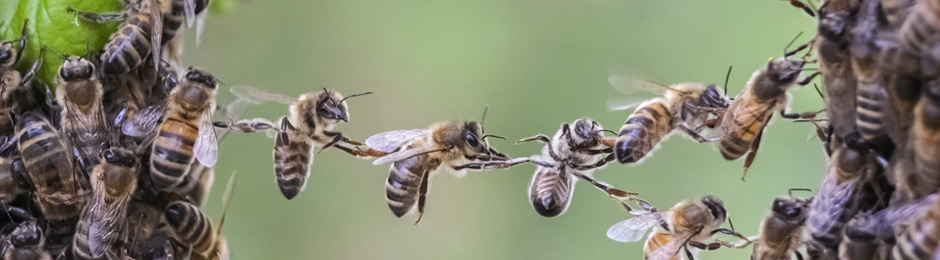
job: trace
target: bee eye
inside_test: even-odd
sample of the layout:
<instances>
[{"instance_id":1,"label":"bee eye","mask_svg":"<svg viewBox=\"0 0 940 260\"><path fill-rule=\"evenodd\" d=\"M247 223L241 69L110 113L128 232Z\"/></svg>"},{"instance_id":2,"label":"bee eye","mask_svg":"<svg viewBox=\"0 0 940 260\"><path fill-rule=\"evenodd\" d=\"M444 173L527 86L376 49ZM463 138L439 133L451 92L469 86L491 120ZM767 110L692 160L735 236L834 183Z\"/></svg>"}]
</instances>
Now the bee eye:
<instances>
[{"instance_id":1,"label":"bee eye","mask_svg":"<svg viewBox=\"0 0 940 260\"><path fill-rule=\"evenodd\" d=\"M467 143L472 147L476 147L480 144L479 143L476 137L470 133L468 132L465 137Z\"/></svg>"},{"instance_id":2,"label":"bee eye","mask_svg":"<svg viewBox=\"0 0 940 260\"><path fill-rule=\"evenodd\" d=\"M36 233L30 232L32 233L19 234L14 236L11 242L16 246L21 246L34 245L39 243L40 238L38 233Z\"/></svg>"},{"instance_id":3,"label":"bee eye","mask_svg":"<svg viewBox=\"0 0 940 260\"><path fill-rule=\"evenodd\" d=\"M793 207L786 209L786 216L790 218L794 218L799 216L801 213L801 209Z\"/></svg>"},{"instance_id":4,"label":"bee eye","mask_svg":"<svg viewBox=\"0 0 940 260\"><path fill-rule=\"evenodd\" d=\"M105 161L111 163L115 163L116 161L116 159L114 153L110 150L103 150L101 154Z\"/></svg>"},{"instance_id":5,"label":"bee eye","mask_svg":"<svg viewBox=\"0 0 940 260\"><path fill-rule=\"evenodd\" d=\"M0 63L6 63L10 60L13 55L13 51L8 49L1 52L0 53Z\"/></svg>"}]
</instances>

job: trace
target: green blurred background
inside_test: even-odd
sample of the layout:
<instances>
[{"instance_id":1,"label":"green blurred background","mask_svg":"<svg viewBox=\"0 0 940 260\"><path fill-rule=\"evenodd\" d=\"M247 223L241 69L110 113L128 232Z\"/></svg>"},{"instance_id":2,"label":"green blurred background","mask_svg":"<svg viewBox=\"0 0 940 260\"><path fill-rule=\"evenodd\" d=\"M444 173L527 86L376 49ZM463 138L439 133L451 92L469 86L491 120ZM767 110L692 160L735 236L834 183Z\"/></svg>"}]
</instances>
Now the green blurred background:
<instances>
[{"instance_id":1,"label":"green blurred background","mask_svg":"<svg viewBox=\"0 0 940 260\"><path fill-rule=\"evenodd\" d=\"M539 144L514 145L512 141L538 133L553 134L561 124L588 115L610 129L618 129L630 111L607 112L605 100L620 95L607 84L608 67L627 65L667 83L694 81L721 84L729 64L734 66L728 92L738 93L752 72L773 56L781 56L784 46L800 31L806 32L800 42L807 42L815 31L815 20L783 1L500 1L251 1L245 0L227 12L210 14L200 46L195 46L194 29L187 32L184 63L208 69L229 85L243 84L292 95L331 87L347 95L371 90L376 94L349 100L352 121L336 128L358 141L381 131L425 127L437 121L460 118L478 120L486 103L490 106L485 124L488 133L506 136L510 141L491 139L491 145L512 156L526 156L540 152ZM621 207L582 181L566 214L550 219L537 215L527 199L526 188L535 167L525 165L502 171L472 172L461 180L445 173L432 178L424 220L414 227L416 215L394 218L383 197L388 165L377 166L332 149L316 155L306 190L291 202L284 199L274 182L271 154L273 141L262 135L231 134L222 143L215 185L207 210L216 221L221 213L220 196L229 173L238 171L239 179L224 228L234 259L597 259L601 258L640 259L643 243L617 243L604 236L608 227L628 216ZM636 192L662 210L681 200L713 194L723 199L738 232L754 236L774 197L785 196L788 188L817 188L826 164L819 140L808 141L813 126L776 119L767 130L760 153L745 182L740 182L743 160L726 162L711 144L698 144L680 136L672 137L640 165L611 165L594 175L624 190ZM795 111L819 110L823 102L812 88L797 88L792 91ZM266 104L252 107L246 116L275 119L286 113L286 105ZM701 259L747 259L751 248L701 252ZM219 98L222 103L234 98L223 86Z\"/></svg>"}]
</instances>

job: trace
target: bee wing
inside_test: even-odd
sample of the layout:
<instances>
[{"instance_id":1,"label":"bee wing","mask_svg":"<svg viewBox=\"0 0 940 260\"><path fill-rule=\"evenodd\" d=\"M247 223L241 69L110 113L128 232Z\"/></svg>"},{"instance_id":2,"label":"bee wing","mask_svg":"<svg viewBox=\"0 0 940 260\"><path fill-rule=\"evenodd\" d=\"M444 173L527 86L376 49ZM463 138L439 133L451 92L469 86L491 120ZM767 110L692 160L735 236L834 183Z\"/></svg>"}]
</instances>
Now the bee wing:
<instances>
[{"instance_id":1,"label":"bee wing","mask_svg":"<svg viewBox=\"0 0 940 260\"><path fill-rule=\"evenodd\" d=\"M195 18L195 0L183 0L184 14L185 19L187 27L191 28Z\"/></svg>"},{"instance_id":2,"label":"bee wing","mask_svg":"<svg viewBox=\"0 0 940 260\"><path fill-rule=\"evenodd\" d=\"M253 104L259 104L265 101L272 101L284 104L292 104L298 100L296 98L287 96L282 94L275 93L248 86L242 85L237 85L230 88L230 91L237 96L246 100Z\"/></svg>"},{"instance_id":3,"label":"bee wing","mask_svg":"<svg viewBox=\"0 0 940 260\"><path fill-rule=\"evenodd\" d=\"M196 140L193 148L195 155L200 164L209 167L213 167L217 160L218 150L218 139L215 130L211 121L211 115L207 114L204 114L198 126L199 128L199 135Z\"/></svg>"},{"instance_id":4,"label":"bee wing","mask_svg":"<svg viewBox=\"0 0 940 260\"><path fill-rule=\"evenodd\" d=\"M609 84L616 90L624 94L632 95L638 92L648 92L660 96L665 95L666 91L674 89L662 84L652 82L634 77L621 75L611 75L608 79Z\"/></svg>"},{"instance_id":5,"label":"bee wing","mask_svg":"<svg viewBox=\"0 0 940 260\"><path fill-rule=\"evenodd\" d=\"M154 72L161 67L161 44L163 28L163 17L162 12L159 4L156 0L152 0L148 5L150 9L149 11L151 15L153 29L150 31L153 32L150 36L152 52L152 59L154 63Z\"/></svg>"},{"instance_id":6,"label":"bee wing","mask_svg":"<svg viewBox=\"0 0 940 260\"><path fill-rule=\"evenodd\" d=\"M366 139L365 142L368 147L385 152L393 152L402 146L416 139L430 134L430 129L412 129L410 130L397 130L384 132L373 135Z\"/></svg>"},{"instance_id":7,"label":"bee wing","mask_svg":"<svg viewBox=\"0 0 940 260\"><path fill-rule=\"evenodd\" d=\"M122 125L122 132L126 135L140 137L153 134L156 127L163 117L166 110L165 104L159 105L152 105L130 116Z\"/></svg>"},{"instance_id":8,"label":"bee wing","mask_svg":"<svg viewBox=\"0 0 940 260\"><path fill-rule=\"evenodd\" d=\"M657 224L661 217L658 213L649 212L649 213L637 215L635 216L619 222L610 227L607 232L608 238L618 242L635 242L640 240L646 233L649 229Z\"/></svg>"},{"instance_id":9,"label":"bee wing","mask_svg":"<svg viewBox=\"0 0 940 260\"><path fill-rule=\"evenodd\" d=\"M686 245L690 238L698 232L687 232L687 233L678 235L674 235L666 244L658 248L654 251L645 256L645 259L650 260L667 260L674 259L673 257L680 253L681 248Z\"/></svg>"},{"instance_id":10,"label":"bee wing","mask_svg":"<svg viewBox=\"0 0 940 260\"><path fill-rule=\"evenodd\" d=\"M124 196L113 202L107 208L103 210L99 207L106 205L103 198L95 205L99 208L95 211L100 213L91 220L88 237L89 248L95 258L99 258L105 254L110 249L112 244L116 241L119 235L120 228L124 225L125 216L124 215L127 211L128 202L130 198L130 193L128 196Z\"/></svg>"},{"instance_id":11,"label":"bee wing","mask_svg":"<svg viewBox=\"0 0 940 260\"><path fill-rule=\"evenodd\" d=\"M377 159L373 161L373 165L379 165L391 162L401 161L418 155L439 151L441 151L437 149L405 149L400 151L388 154Z\"/></svg>"},{"instance_id":12,"label":"bee wing","mask_svg":"<svg viewBox=\"0 0 940 260\"><path fill-rule=\"evenodd\" d=\"M204 30L205 20L209 12L208 11L204 11L199 14L197 14L196 19L196 44L198 47L201 41L201 35Z\"/></svg>"},{"instance_id":13,"label":"bee wing","mask_svg":"<svg viewBox=\"0 0 940 260\"><path fill-rule=\"evenodd\" d=\"M843 210L846 206L845 204L850 200L854 192L854 184L856 179L851 179L838 184L836 170L836 166L832 165L824 178L818 191L817 195L813 198L807 218L807 224L811 227L818 228L817 232L828 232L841 216Z\"/></svg>"},{"instance_id":14,"label":"bee wing","mask_svg":"<svg viewBox=\"0 0 940 260\"><path fill-rule=\"evenodd\" d=\"M630 96L612 97L607 100L607 105L608 111L619 111L626 110L637 107L646 102L657 97L645 95L632 95Z\"/></svg>"}]
</instances>

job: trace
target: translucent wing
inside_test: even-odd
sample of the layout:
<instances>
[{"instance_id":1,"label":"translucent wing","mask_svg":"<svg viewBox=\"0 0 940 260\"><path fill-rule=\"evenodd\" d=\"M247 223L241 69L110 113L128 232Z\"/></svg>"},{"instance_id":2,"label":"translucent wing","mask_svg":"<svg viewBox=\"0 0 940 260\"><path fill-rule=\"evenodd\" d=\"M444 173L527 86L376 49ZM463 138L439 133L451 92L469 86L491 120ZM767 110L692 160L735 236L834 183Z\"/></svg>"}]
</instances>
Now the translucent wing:
<instances>
[{"instance_id":1,"label":"translucent wing","mask_svg":"<svg viewBox=\"0 0 940 260\"><path fill-rule=\"evenodd\" d=\"M102 256L110 249L112 244L119 238L120 230L124 225L125 215L127 211L127 207L130 197L130 193L126 196L122 196L117 200L112 202L104 208L98 208L97 211L98 212L91 222L88 235L89 247L94 257L98 258ZM104 204L104 197L100 203Z\"/></svg>"},{"instance_id":2,"label":"translucent wing","mask_svg":"<svg viewBox=\"0 0 940 260\"><path fill-rule=\"evenodd\" d=\"M156 70L161 67L160 60L162 50L161 45L163 26L163 16L159 4L156 0L151 0L147 6L149 7L152 21L151 25L154 27L151 30L150 41L151 39L152 56L151 56L154 63L154 73L156 73Z\"/></svg>"},{"instance_id":3,"label":"translucent wing","mask_svg":"<svg viewBox=\"0 0 940 260\"><path fill-rule=\"evenodd\" d=\"M651 102L651 101L659 98L655 97L649 98L645 96L635 95L634 96L614 97L608 99L607 104L608 111L619 111L626 110L637 107L641 106L644 102Z\"/></svg>"},{"instance_id":4,"label":"translucent wing","mask_svg":"<svg viewBox=\"0 0 940 260\"><path fill-rule=\"evenodd\" d=\"M195 0L183 0L184 12L184 16L186 21L187 27L191 28L194 21L195 15Z\"/></svg>"},{"instance_id":5,"label":"translucent wing","mask_svg":"<svg viewBox=\"0 0 940 260\"><path fill-rule=\"evenodd\" d=\"M611 75L608 79L609 84L615 89L621 93L630 95L635 94L638 92L648 92L660 96L665 95L666 91L672 90L671 88L665 85L656 83L633 77L620 75Z\"/></svg>"},{"instance_id":6,"label":"translucent wing","mask_svg":"<svg viewBox=\"0 0 940 260\"><path fill-rule=\"evenodd\" d=\"M166 105L153 105L137 112L130 116L127 121L123 122L122 131L125 135L141 137L153 134L156 127L163 117L166 110Z\"/></svg>"},{"instance_id":7,"label":"translucent wing","mask_svg":"<svg viewBox=\"0 0 940 260\"><path fill-rule=\"evenodd\" d=\"M831 165L829 171L824 178L818 191L817 195L813 198L807 217L807 224L812 232L828 233L841 215L846 203L851 199L854 192L855 179L851 179L838 184L837 178L836 165Z\"/></svg>"},{"instance_id":8,"label":"translucent wing","mask_svg":"<svg viewBox=\"0 0 940 260\"><path fill-rule=\"evenodd\" d=\"M679 235L675 235L664 245L658 248L654 251L645 256L645 259L650 260L667 260L674 259L674 257L681 253L682 247L686 245L690 238L698 232L689 232L684 234Z\"/></svg>"},{"instance_id":9,"label":"translucent wing","mask_svg":"<svg viewBox=\"0 0 940 260\"><path fill-rule=\"evenodd\" d=\"M216 163L218 152L218 139L215 130L211 121L211 115L207 113L203 115L198 126L199 128L199 135L194 146L194 153L198 161L204 166L211 167Z\"/></svg>"},{"instance_id":10,"label":"translucent wing","mask_svg":"<svg viewBox=\"0 0 940 260\"><path fill-rule=\"evenodd\" d=\"M635 242L640 240L645 235L647 231L658 223L661 218L660 214L649 212L651 213L641 214L619 222L610 227L607 232L608 238L618 242Z\"/></svg>"},{"instance_id":11,"label":"translucent wing","mask_svg":"<svg viewBox=\"0 0 940 260\"><path fill-rule=\"evenodd\" d=\"M205 20L209 12L208 11L204 11L199 14L197 14L196 21L196 45L199 46L201 39L202 32L204 31Z\"/></svg>"},{"instance_id":12,"label":"translucent wing","mask_svg":"<svg viewBox=\"0 0 940 260\"><path fill-rule=\"evenodd\" d=\"M375 165L379 165L387 163L392 162L400 161L406 159L419 155L429 153L441 151L440 149L403 149L403 150L386 155L377 159L372 163Z\"/></svg>"},{"instance_id":13,"label":"translucent wing","mask_svg":"<svg viewBox=\"0 0 940 260\"><path fill-rule=\"evenodd\" d=\"M392 152L407 143L413 140L430 134L430 129L412 129L410 130L398 130L383 132L369 137L365 140L366 145L374 149L385 152Z\"/></svg>"},{"instance_id":14,"label":"translucent wing","mask_svg":"<svg viewBox=\"0 0 940 260\"><path fill-rule=\"evenodd\" d=\"M266 91L252 87L243 85L238 85L230 88L230 91L237 96L244 99L253 104L259 104L265 101L272 101L284 104L292 104L298 100L296 98L276 93Z\"/></svg>"}]
</instances>

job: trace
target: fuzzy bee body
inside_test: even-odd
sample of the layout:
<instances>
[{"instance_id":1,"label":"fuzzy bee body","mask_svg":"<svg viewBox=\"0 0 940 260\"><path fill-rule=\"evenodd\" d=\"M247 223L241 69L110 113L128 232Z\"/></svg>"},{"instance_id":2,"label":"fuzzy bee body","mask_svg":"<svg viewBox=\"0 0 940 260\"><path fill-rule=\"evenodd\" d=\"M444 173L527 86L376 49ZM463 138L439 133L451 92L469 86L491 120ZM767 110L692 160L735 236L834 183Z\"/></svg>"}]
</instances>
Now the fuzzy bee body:
<instances>
[{"instance_id":1,"label":"fuzzy bee body","mask_svg":"<svg viewBox=\"0 0 940 260\"><path fill-rule=\"evenodd\" d=\"M85 202L82 186L79 182L88 182L73 170L73 162L66 142L46 119L37 113L27 112L22 116L17 124L18 139L17 143L27 171L35 187L37 200L44 217L51 220L60 220L78 216Z\"/></svg>"},{"instance_id":2,"label":"fuzzy bee body","mask_svg":"<svg viewBox=\"0 0 940 260\"><path fill-rule=\"evenodd\" d=\"M84 172L89 173L98 162L98 152L105 148L108 138L102 104L103 87L95 74L95 66L90 62L80 57L70 57L59 70L59 86L56 90L56 99L63 107L61 115L62 131L68 138L73 147L77 148L80 165L84 165Z\"/></svg>"}]
</instances>

